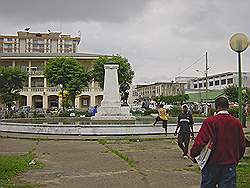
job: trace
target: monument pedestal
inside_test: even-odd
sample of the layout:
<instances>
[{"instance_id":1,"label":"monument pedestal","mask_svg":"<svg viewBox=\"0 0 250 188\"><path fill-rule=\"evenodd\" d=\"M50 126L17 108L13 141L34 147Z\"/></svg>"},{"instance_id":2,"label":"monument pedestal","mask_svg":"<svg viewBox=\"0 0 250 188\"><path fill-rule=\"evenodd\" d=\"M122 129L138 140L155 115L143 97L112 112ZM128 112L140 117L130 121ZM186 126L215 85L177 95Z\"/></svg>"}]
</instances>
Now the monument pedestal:
<instances>
[{"instance_id":1,"label":"monument pedestal","mask_svg":"<svg viewBox=\"0 0 250 188\"><path fill-rule=\"evenodd\" d=\"M119 65L115 64L107 64L103 66L105 70L104 87L104 95L103 100L101 103L101 107L98 108L95 116L91 117L92 120L135 120L135 117L131 115L129 106L121 106L121 101L119 91L119 90L117 68L118 70Z\"/></svg>"},{"instance_id":2,"label":"monument pedestal","mask_svg":"<svg viewBox=\"0 0 250 188\"><path fill-rule=\"evenodd\" d=\"M91 117L92 120L135 120L135 118L130 112L130 107L128 106L122 106L120 107L102 107L98 108L98 114L97 112L96 116Z\"/></svg>"}]
</instances>

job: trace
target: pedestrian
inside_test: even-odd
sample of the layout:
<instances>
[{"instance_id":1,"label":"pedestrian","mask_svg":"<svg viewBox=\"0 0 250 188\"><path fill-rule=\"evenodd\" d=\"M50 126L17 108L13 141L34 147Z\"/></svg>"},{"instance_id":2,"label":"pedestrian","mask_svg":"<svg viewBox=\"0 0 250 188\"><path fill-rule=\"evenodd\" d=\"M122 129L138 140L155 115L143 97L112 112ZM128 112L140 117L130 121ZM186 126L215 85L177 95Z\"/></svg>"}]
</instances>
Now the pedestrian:
<instances>
[{"instance_id":1,"label":"pedestrian","mask_svg":"<svg viewBox=\"0 0 250 188\"><path fill-rule=\"evenodd\" d=\"M166 137L167 135L167 122L169 118L169 114L167 109L163 108L164 105L162 104L160 104L158 111L158 116L156 118L154 123L153 124L154 127L155 125L158 121L162 121L162 126L165 130Z\"/></svg>"},{"instance_id":2,"label":"pedestrian","mask_svg":"<svg viewBox=\"0 0 250 188\"><path fill-rule=\"evenodd\" d=\"M194 138L193 126L194 122L193 119L192 114L188 112L188 106L184 104L182 107L182 111L181 114L179 114L178 118L177 127L174 135L176 136L178 131L178 134L178 145L181 149L183 152L183 156L186 160L188 157L188 150L190 138L190 133L192 137L193 140ZM178 130L179 128L180 128L179 133Z\"/></svg>"},{"instance_id":3,"label":"pedestrian","mask_svg":"<svg viewBox=\"0 0 250 188\"><path fill-rule=\"evenodd\" d=\"M242 158L245 151L245 139L243 131L242 126L239 120L232 116L228 113L229 103L226 97L218 97L215 101L216 115L208 118L204 120L199 132L191 149L190 156L191 158L195 158L200 154L202 149L209 143L207 142L212 142L212 146L210 155L204 167L201 171L202 176L201 183L201 188L214 188L218 186L220 188L236 188L236 166L241 158Z\"/></svg>"},{"instance_id":4,"label":"pedestrian","mask_svg":"<svg viewBox=\"0 0 250 188\"><path fill-rule=\"evenodd\" d=\"M247 123L248 109L247 111L248 108L246 104L243 104L243 123L242 124L245 129L247 127Z\"/></svg>"},{"instance_id":5,"label":"pedestrian","mask_svg":"<svg viewBox=\"0 0 250 188\"><path fill-rule=\"evenodd\" d=\"M99 106L95 105L93 109L92 108L91 116L95 116L95 115L97 112L97 107Z\"/></svg>"}]
</instances>

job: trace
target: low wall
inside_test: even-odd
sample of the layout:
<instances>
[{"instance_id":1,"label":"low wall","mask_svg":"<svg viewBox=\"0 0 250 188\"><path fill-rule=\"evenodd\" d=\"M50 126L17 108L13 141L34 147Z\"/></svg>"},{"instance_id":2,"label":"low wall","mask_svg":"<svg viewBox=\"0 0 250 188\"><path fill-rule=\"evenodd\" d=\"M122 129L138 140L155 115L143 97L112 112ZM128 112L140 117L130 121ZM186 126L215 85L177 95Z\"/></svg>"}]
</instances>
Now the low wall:
<instances>
[{"instance_id":1,"label":"low wall","mask_svg":"<svg viewBox=\"0 0 250 188\"><path fill-rule=\"evenodd\" d=\"M16 123L22 123L41 124L45 123L50 124L59 124L59 122L63 122L63 124L67 124L84 125L90 125L109 124L121 124L119 125L128 124L149 124L154 122L155 118L156 117L146 116L142 116L140 117L136 117L136 120L91 120L91 118L89 117L63 117L43 118L18 118L8 119L4 119L0 120L3 122ZM194 121L197 123L202 122L204 118L199 117L194 117ZM175 117L170 117L169 121L167 122L171 123L175 123L177 122L177 118Z\"/></svg>"},{"instance_id":2,"label":"low wall","mask_svg":"<svg viewBox=\"0 0 250 188\"><path fill-rule=\"evenodd\" d=\"M32 124L14 123L0 122L0 131L5 132L21 133L40 134L63 135L96 135L100 136L117 135L137 135L158 134L162 134L166 131L159 125L154 127L149 124L145 124L141 125L137 124L123 125L119 124L109 125L102 124L96 125L78 125L48 124ZM174 133L176 128L176 124L168 124L168 133ZM194 132L198 132L200 128L201 123L196 123L194 126Z\"/></svg>"}]
</instances>

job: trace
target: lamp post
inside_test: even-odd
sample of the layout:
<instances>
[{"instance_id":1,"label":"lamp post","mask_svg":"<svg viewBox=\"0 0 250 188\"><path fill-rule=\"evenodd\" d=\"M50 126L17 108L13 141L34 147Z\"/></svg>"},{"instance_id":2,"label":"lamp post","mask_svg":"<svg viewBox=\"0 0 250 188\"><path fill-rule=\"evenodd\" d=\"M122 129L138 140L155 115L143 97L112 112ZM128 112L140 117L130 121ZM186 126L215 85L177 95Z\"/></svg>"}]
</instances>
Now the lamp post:
<instances>
[{"instance_id":1,"label":"lamp post","mask_svg":"<svg viewBox=\"0 0 250 188\"><path fill-rule=\"evenodd\" d=\"M59 84L60 88L61 88L62 100L62 106L64 112L64 91L63 84Z\"/></svg>"},{"instance_id":2,"label":"lamp post","mask_svg":"<svg viewBox=\"0 0 250 188\"><path fill-rule=\"evenodd\" d=\"M206 59L205 63L206 62L205 74L206 80L206 113L205 111L207 117L208 115L208 69L209 71L208 64L208 54L206 51L205 59L206 57L205 61Z\"/></svg>"},{"instance_id":3,"label":"lamp post","mask_svg":"<svg viewBox=\"0 0 250 188\"><path fill-rule=\"evenodd\" d=\"M243 119L242 98L242 85L241 60L241 52L242 52L247 49L248 45L249 45L248 38L245 34L241 33L237 33L233 35L230 40L230 46L232 50L238 53L238 94L239 112L239 118L241 122L242 123L243 123Z\"/></svg>"}]
</instances>

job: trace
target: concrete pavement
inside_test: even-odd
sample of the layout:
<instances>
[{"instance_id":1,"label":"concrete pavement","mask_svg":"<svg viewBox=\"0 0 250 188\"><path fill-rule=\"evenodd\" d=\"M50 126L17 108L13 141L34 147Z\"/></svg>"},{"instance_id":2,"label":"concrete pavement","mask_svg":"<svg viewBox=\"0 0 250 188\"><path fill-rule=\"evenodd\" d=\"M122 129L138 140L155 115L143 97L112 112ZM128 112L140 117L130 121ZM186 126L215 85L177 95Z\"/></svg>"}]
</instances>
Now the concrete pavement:
<instances>
[{"instance_id":1,"label":"concrete pavement","mask_svg":"<svg viewBox=\"0 0 250 188\"><path fill-rule=\"evenodd\" d=\"M21 139L0 138L0 155L19 154L33 150L37 156L36 160L42 161L46 166L42 169L38 169L29 171L19 176L20 180L41 185L41 187L58 188L66 188L70 187L74 188L87 187L89 188L94 187L121 188L125 187L136 188L164 187L179 188L188 187L192 188L199 187L199 181L200 177L199 173L193 171L193 165L191 161L182 158L181 153L177 145L175 140L170 139L160 140L142 141L116 140L108 141L108 145L103 145L95 141L90 142L86 141L71 141L47 140L41 141ZM116 151L132 160L136 166L130 167L126 161L122 159L112 151Z\"/></svg>"}]
</instances>

